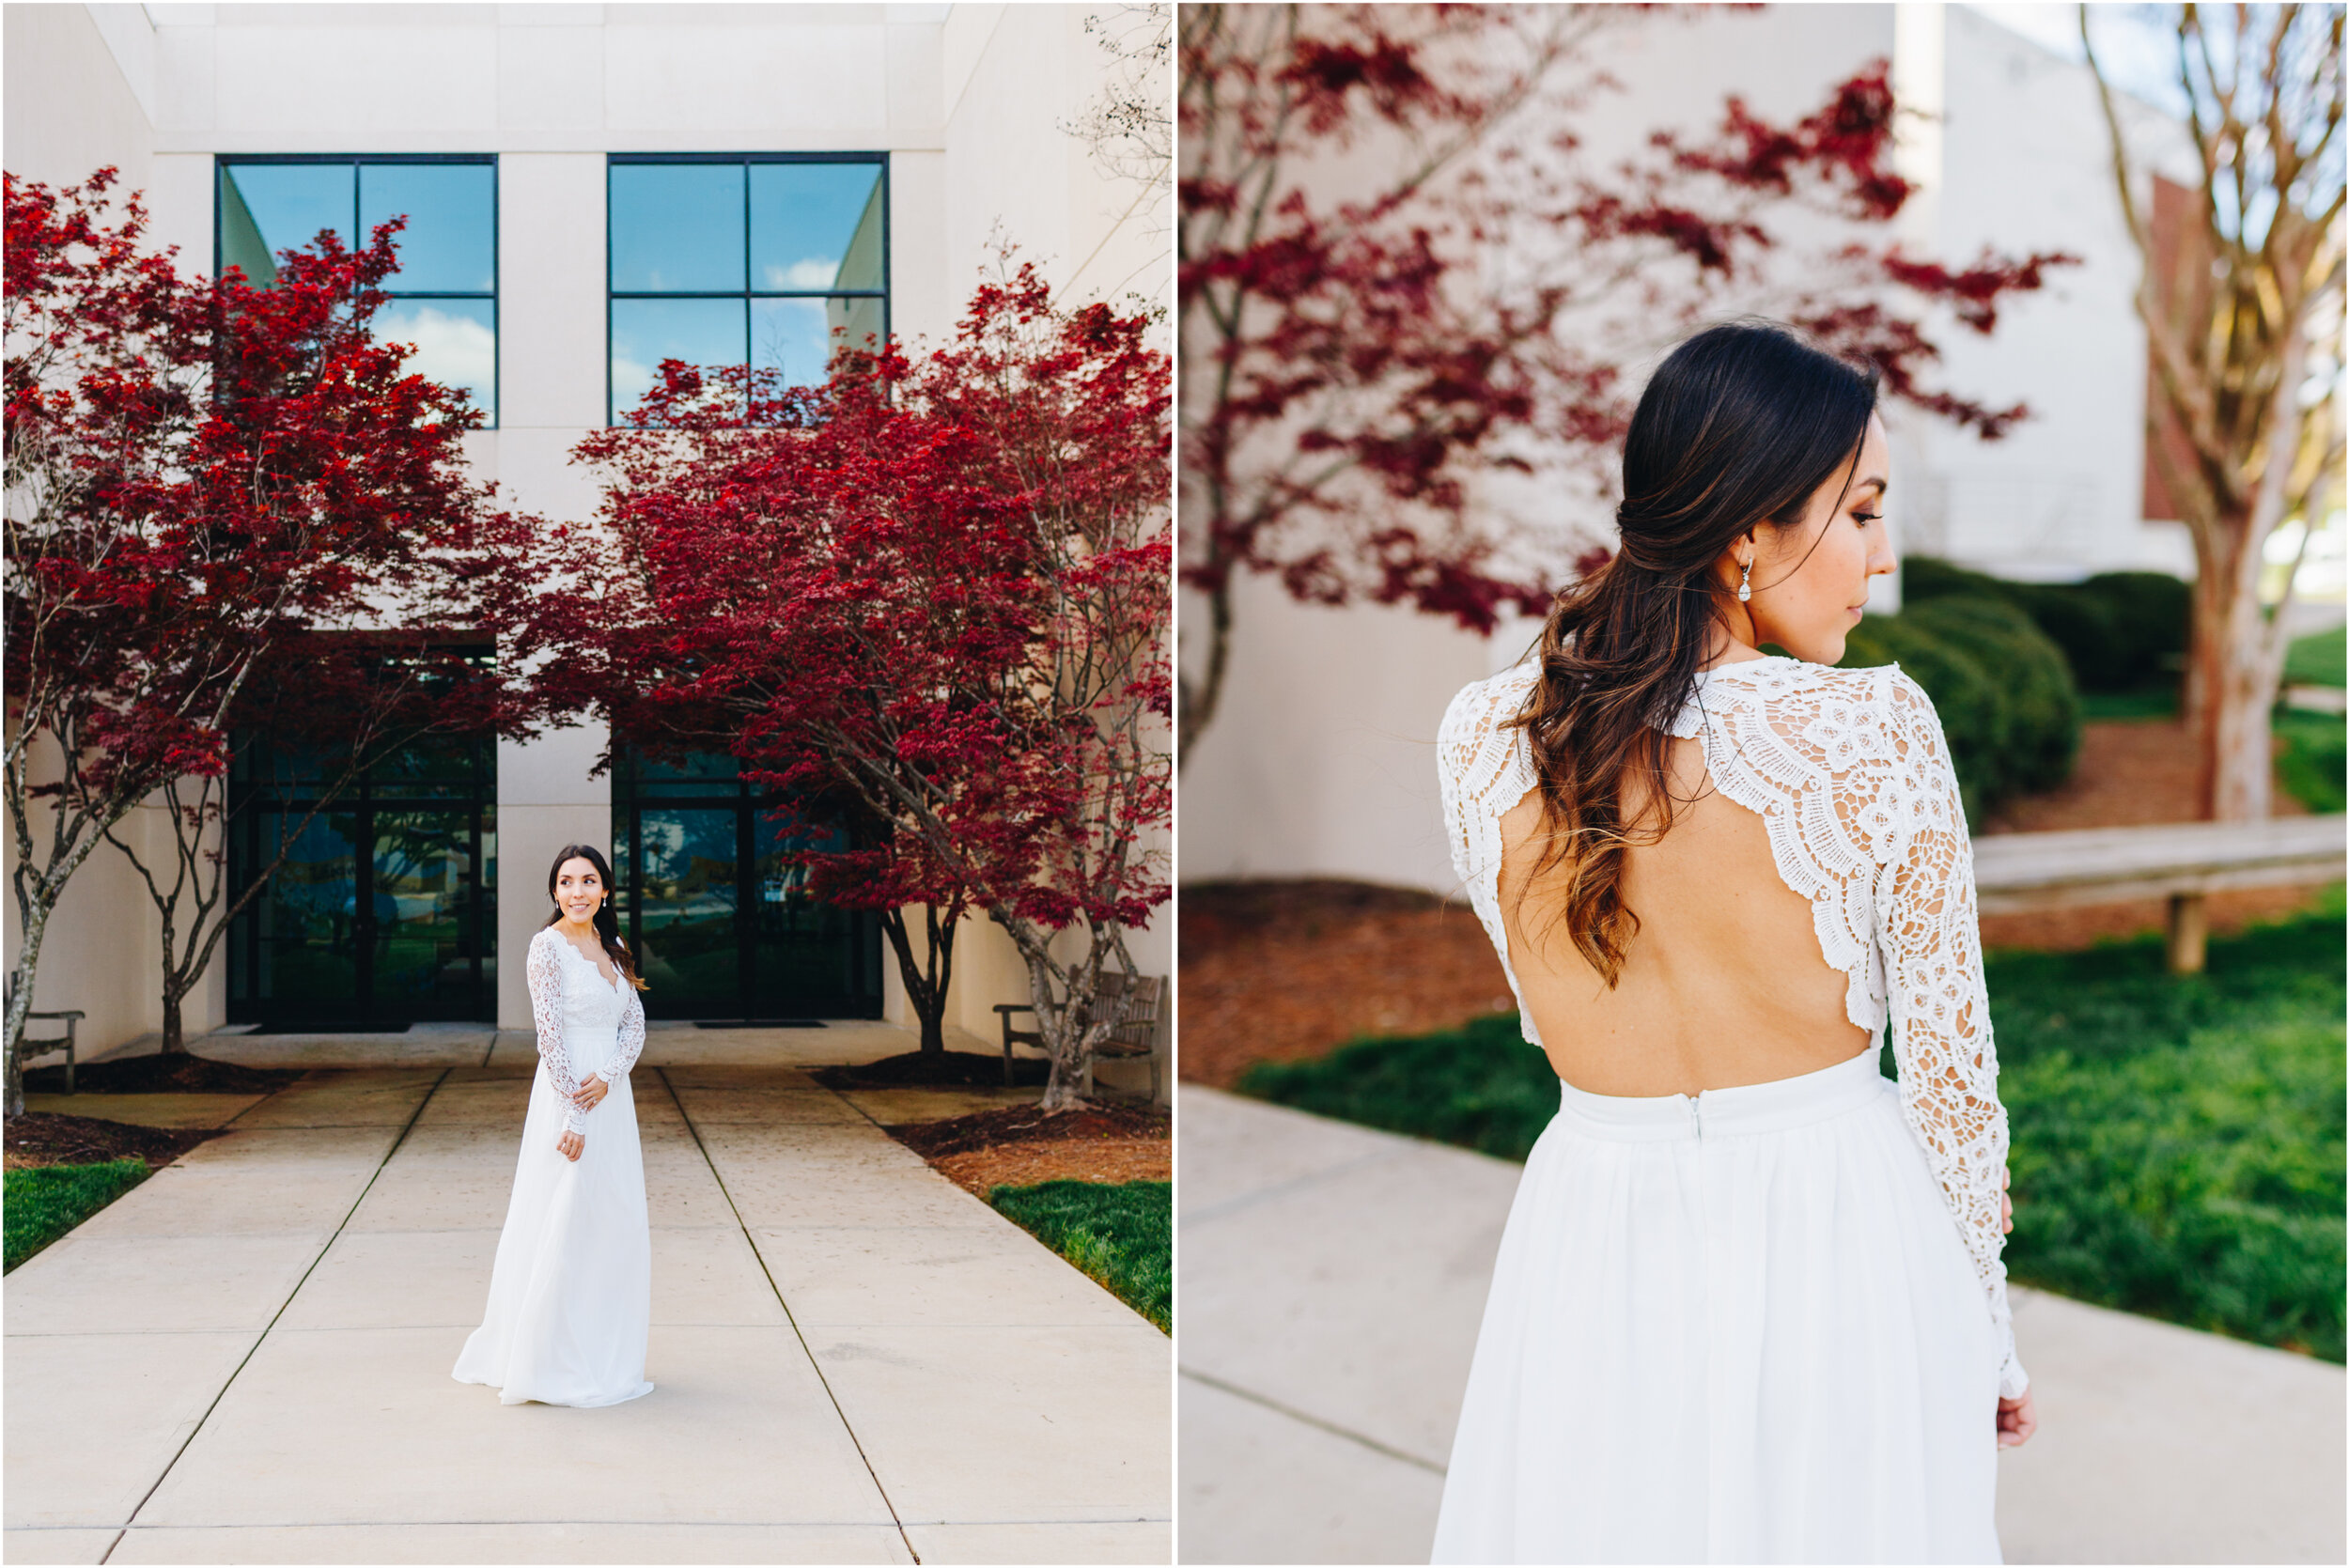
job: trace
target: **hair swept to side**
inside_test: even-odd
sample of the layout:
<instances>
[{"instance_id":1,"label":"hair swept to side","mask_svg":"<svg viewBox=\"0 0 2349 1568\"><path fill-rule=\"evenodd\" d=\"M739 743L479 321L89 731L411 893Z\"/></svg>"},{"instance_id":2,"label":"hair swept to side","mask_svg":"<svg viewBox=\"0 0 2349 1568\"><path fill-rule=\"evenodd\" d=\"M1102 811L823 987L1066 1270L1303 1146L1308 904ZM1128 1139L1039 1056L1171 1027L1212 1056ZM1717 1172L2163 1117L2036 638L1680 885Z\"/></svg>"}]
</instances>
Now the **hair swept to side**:
<instances>
[{"instance_id":1,"label":"hair swept to side","mask_svg":"<svg viewBox=\"0 0 2349 1568\"><path fill-rule=\"evenodd\" d=\"M1665 747L1667 727L1692 695L1713 622L1726 620L1726 596L1712 568L1735 537L1758 526L1800 527L1810 497L1843 467L1848 479L1877 402L1880 371L1836 357L1797 328L1752 316L1706 327L1673 348L1643 389L1625 440L1618 550L1604 565L1558 595L1536 645L1542 672L1512 722L1525 729L1542 798L1544 847L1534 873L1570 866L1562 913L1573 943L1613 988L1640 921L1622 897L1626 848L1660 839L1673 821ZM1632 822L1621 820L1626 784L1644 783L1646 801Z\"/></svg>"},{"instance_id":2,"label":"hair swept to side","mask_svg":"<svg viewBox=\"0 0 2349 1568\"><path fill-rule=\"evenodd\" d=\"M638 971L633 956L621 938L613 899L617 891L611 865L601 851L586 844L570 844L558 850L550 867L547 883L551 902L553 898L562 865L573 859L586 859L594 867L608 893L592 920L600 945L628 982L640 991L650 988ZM551 927L563 918L564 911L558 904L543 924Z\"/></svg>"}]
</instances>

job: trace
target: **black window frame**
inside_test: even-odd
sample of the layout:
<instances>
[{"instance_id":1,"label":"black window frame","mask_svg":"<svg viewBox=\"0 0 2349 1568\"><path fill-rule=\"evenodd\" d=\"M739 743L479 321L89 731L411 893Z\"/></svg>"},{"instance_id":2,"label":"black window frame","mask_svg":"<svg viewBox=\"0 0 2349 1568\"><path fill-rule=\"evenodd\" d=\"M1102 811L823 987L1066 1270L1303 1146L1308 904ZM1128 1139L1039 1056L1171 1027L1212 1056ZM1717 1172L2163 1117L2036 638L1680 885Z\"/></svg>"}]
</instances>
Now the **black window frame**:
<instances>
[{"instance_id":1,"label":"black window frame","mask_svg":"<svg viewBox=\"0 0 2349 1568\"><path fill-rule=\"evenodd\" d=\"M450 737L453 765L418 778L385 772L397 754L378 759L318 814L323 820L344 815L352 820L354 997L328 1002L261 996L263 922L267 888L228 922L222 952L227 1022L275 1025L444 1021L494 1023L497 1006L497 878L483 839L496 839L498 738L490 732ZM374 824L377 814L434 809L465 814L470 840L466 918L471 974L471 1001L399 1005L374 993ZM226 788L226 893L232 900L253 886L265 852L259 827L265 815L306 813L321 801L321 783L308 773L258 772L254 759L270 752L270 737L240 731ZM455 648L486 664L495 663L496 646L459 638Z\"/></svg>"},{"instance_id":2,"label":"black window frame","mask_svg":"<svg viewBox=\"0 0 2349 1568\"><path fill-rule=\"evenodd\" d=\"M737 881L736 989L731 1001L676 1004L670 998L646 993L646 1017L655 1020L720 1021L761 1016L771 1010L756 981L756 929L750 899L743 895L760 854L759 817L770 810L804 808L779 789L752 782L740 758L730 758L735 773L649 781L644 776L649 758L638 746L615 744L611 767L614 911L624 939L635 952L643 952L643 816L648 808L733 812L735 815ZM787 1000L814 1003L805 1015L841 1019L880 1019L887 995L886 943L878 910L831 905L847 918L856 953L852 964L859 986L849 992ZM818 813L814 819L835 826L859 846L864 836L853 823L830 824L830 813ZM724 753L701 753L713 760Z\"/></svg>"},{"instance_id":3,"label":"black window frame","mask_svg":"<svg viewBox=\"0 0 2349 1568\"><path fill-rule=\"evenodd\" d=\"M605 227L606 235L606 349L603 357L606 379L605 427L620 427L613 380L614 303L616 300L738 299L744 301L743 365L752 364L752 302L760 299L879 299L884 343L893 335L893 199L891 155L884 151L663 153L612 153L607 155ZM613 269L612 170L621 165L739 165L744 168L743 253L745 287L739 290L615 290ZM751 265L752 236L749 167L759 164L868 164L879 167L881 283L879 289L763 289L753 287L756 276Z\"/></svg>"},{"instance_id":4,"label":"black window frame","mask_svg":"<svg viewBox=\"0 0 2349 1568\"><path fill-rule=\"evenodd\" d=\"M489 300L492 308L492 404L480 429L499 429L503 413L503 316L501 303L502 261L500 156L495 153L240 154L215 153L212 186L212 276L221 277L224 268L224 225L223 180L226 171L232 166L267 165L350 166L353 169L351 233L354 249L364 247L368 238L360 225L360 183L356 170L363 165L485 165L490 170L490 289L487 291L402 290L387 280L381 291L394 300Z\"/></svg>"}]
</instances>

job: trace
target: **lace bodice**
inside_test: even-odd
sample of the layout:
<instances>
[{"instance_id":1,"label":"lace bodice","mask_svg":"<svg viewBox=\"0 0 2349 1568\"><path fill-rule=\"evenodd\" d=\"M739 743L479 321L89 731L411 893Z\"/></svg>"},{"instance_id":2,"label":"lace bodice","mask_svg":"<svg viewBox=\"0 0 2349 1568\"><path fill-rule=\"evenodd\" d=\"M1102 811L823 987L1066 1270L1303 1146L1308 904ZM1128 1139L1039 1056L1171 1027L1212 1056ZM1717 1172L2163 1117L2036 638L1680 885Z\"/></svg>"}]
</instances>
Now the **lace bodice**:
<instances>
[{"instance_id":1,"label":"lace bodice","mask_svg":"<svg viewBox=\"0 0 2349 1568\"><path fill-rule=\"evenodd\" d=\"M598 966L551 925L535 934L527 953L526 972L538 1049L552 1083L566 1104L565 1129L584 1134L594 1112L580 1110L572 1100L581 1084L570 1043L592 1032L613 1032L617 1041L610 1059L593 1072L608 1083L628 1072L639 1056L645 1040L646 1018L639 996L624 976L615 982L605 980Z\"/></svg>"},{"instance_id":2,"label":"lace bodice","mask_svg":"<svg viewBox=\"0 0 2349 1568\"><path fill-rule=\"evenodd\" d=\"M1983 1287L1999 1346L2001 1396L2018 1397L2029 1380L2015 1353L2002 1254L2001 1183L2009 1141L1982 968L1970 847L1947 744L1929 697L1898 665L1847 670L1771 656L1701 672L1695 692L1670 728L1676 737L1702 738L1708 773L1720 793L1762 816L1779 876L1808 902L1824 958L1846 976L1845 1016L1877 1039L1891 1022L1902 1110L1925 1153ZM1512 968L1499 901L1502 819L1538 783L1523 730L1509 726L1540 673L1531 660L1463 690L1451 703L1439 733L1439 764L1453 862L1501 959L1528 1042L1541 1044Z\"/></svg>"}]
</instances>

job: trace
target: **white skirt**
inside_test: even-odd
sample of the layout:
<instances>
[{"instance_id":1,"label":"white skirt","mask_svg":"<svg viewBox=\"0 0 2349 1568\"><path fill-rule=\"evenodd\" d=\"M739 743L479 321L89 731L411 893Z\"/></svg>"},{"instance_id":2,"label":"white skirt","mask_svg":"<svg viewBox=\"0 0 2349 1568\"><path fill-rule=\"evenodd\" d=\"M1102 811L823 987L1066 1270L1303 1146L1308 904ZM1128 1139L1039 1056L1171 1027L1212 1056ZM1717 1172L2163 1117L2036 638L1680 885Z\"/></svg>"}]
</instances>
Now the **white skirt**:
<instances>
[{"instance_id":1,"label":"white skirt","mask_svg":"<svg viewBox=\"0 0 2349 1568\"><path fill-rule=\"evenodd\" d=\"M644 1376L650 1312L649 1229L641 1150L629 1075L614 1078L605 1097L586 1115L582 1156L572 1162L558 1148L565 1109L542 1060L535 1075L507 1216L497 1248L483 1321L468 1339L451 1374L458 1381L496 1386L503 1405L532 1401L573 1406L608 1405L639 1397L654 1388ZM580 1075L599 1070L617 1048L614 1031L571 1031L566 1042Z\"/></svg>"},{"instance_id":2,"label":"white skirt","mask_svg":"<svg viewBox=\"0 0 2349 1568\"><path fill-rule=\"evenodd\" d=\"M1873 1048L1843 1063L1789 1079L1685 1095L1607 1097L1561 1084L1562 1107L1532 1150L1504 1230L1445 1481L1434 1562L2000 1562L1995 1526L1997 1352L1986 1303L1953 1219Z\"/></svg>"}]
</instances>

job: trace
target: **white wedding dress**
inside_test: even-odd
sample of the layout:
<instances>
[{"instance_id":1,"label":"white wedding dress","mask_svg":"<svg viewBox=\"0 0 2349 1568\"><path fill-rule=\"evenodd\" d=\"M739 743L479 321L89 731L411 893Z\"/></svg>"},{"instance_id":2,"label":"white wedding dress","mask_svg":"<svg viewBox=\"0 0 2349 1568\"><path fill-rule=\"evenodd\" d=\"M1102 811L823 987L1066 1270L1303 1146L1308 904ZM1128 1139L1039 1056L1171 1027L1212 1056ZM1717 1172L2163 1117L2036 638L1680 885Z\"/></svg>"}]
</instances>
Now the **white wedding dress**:
<instances>
[{"instance_id":1,"label":"white wedding dress","mask_svg":"<svg viewBox=\"0 0 2349 1568\"><path fill-rule=\"evenodd\" d=\"M1704 671L1671 733L1701 741L1713 787L1762 817L1780 877L1808 902L1824 959L1846 976L1845 1016L1872 1034L1867 1050L1829 1068L1768 1082L1661 1096L1601 1096L1561 1082L1561 1109L1532 1148L1504 1230L1447 1471L1433 1554L1436 1561L1995 1561L1996 1399L2023 1392L2004 1284L2000 1184L2008 1142L1982 970L1968 840L1944 737L1927 696L1898 666L1844 670L1773 656ZM1439 741L1444 806L1455 864L1517 995L1525 1040L1542 1044L1518 993L1499 902L1502 817L1537 784L1523 729L1508 727L1539 673L1532 661L1469 687L1450 706ZM1888 1017L1899 1069L1897 1088L1877 1067Z\"/></svg>"},{"instance_id":2,"label":"white wedding dress","mask_svg":"<svg viewBox=\"0 0 2349 1568\"><path fill-rule=\"evenodd\" d=\"M452 1372L457 1380L497 1387L502 1402L598 1406L634 1399L653 1389L644 1376L650 1312L649 1227L640 1143L629 1074L644 1045L646 1020L636 991L624 978L607 982L597 965L551 925L536 933L525 966L539 1051L509 1206L495 1256L484 1320L468 1339ZM592 1110L581 1110L569 1098L588 1073L608 1081L610 1090ZM566 1129L582 1133L584 1147L574 1162L556 1144Z\"/></svg>"}]
</instances>

